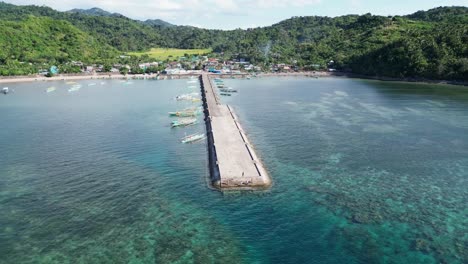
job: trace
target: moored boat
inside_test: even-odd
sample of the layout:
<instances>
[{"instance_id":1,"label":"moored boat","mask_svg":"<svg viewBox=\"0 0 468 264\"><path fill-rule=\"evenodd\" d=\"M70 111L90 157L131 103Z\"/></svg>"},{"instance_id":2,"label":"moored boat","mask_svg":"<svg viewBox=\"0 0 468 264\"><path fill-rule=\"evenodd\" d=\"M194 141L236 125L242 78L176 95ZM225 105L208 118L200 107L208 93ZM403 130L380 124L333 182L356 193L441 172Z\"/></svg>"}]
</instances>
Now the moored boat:
<instances>
[{"instance_id":1,"label":"moored boat","mask_svg":"<svg viewBox=\"0 0 468 264\"><path fill-rule=\"evenodd\" d=\"M182 101L183 100L188 101L192 101L196 99L199 99L195 97L199 96L199 94L197 93L193 93L189 94L184 94L176 96L176 98L174 98L178 101Z\"/></svg>"},{"instance_id":2,"label":"moored boat","mask_svg":"<svg viewBox=\"0 0 468 264\"><path fill-rule=\"evenodd\" d=\"M56 87L50 87L46 89L46 92L49 93L54 92L56 89Z\"/></svg>"},{"instance_id":3,"label":"moored boat","mask_svg":"<svg viewBox=\"0 0 468 264\"><path fill-rule=\"evenodd\" d=\"M218 90L221 92L232 93L239 92L235 89L231 88L223 88Z\"/></svg>"},{"instance_id":4,"label":"moored boat","mask_svg":"<svg viewBox=\"0 0 468 264\"><path fill-rule=\"evenodd\" d=\"M220 93L220 95L225 96L232 96L232 94L230 93Z\"/></svg>"},{"instance_id":5,"label":"moored boat","mask_svg":"<svg viewBox=\"0 0 468 264\"><path fill-rule=\"evenodd\" d=\"M2 93L7 94L9 93L9 88L8 87L4 87L3 89L2 87Z\"/></svg>"},{"instance_id":6,"label":"moored boat","mask_svg":"<svg viewBox=\"0 0 468 264\"><path fill-rule=\"evenodd\" d=\"M194 119L183 119L175 120L171 122L171 127L183 127L196 124L197 123L197 119L193 118Z\"/></svg>"},{"instance_id":7,"label":"moored boat","mask_svg":"<svg viewBox=\"0 0 468 264\"><path fill-rule=\"evenodd\" d=\"M203 133L197 133L199 134L195 134L189 135L181 139L181 142L184 143L192 143L205 139L205 134Z\"/></svg>"},{"instance_id":8,"label":"moored boat","mask_svg":"<svg viewBox=\"0 0 468 264\"><path fill-rule=\"evenodd\" d=\"M75 92L80 90L81 89L81 85L75 85L71 87L68 91L69 92Z\"/></svg>"},{"instance_id":9,"label":"moored boat","mask_svg":"<svg viewBox=\"0 0 468 264\"><path fill-rule=\"evenodd\" d=\"M169 113L170 116L185 117L193 117L199 115L201 112L201 108L188 108L190 109L185 109L180 111L170 112Z\"/></svg>"}]
</instances>

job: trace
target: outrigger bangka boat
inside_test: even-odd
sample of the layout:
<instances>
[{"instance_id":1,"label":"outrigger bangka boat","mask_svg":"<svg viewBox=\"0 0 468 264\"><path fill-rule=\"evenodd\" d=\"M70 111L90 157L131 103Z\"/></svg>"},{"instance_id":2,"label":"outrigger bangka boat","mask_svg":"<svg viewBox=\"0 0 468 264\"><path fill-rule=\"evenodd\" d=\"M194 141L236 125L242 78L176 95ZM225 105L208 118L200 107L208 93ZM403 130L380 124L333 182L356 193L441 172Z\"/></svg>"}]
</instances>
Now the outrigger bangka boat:
<instances>
[{"instance_id":1,"label":"outrigger bangka boat","mask_svg":"<svg viewBox=\"0 0 468 264\"><path fill-rule=\"evenodd\" d=\"M184 119L176 120L171 122L171 127L183 127L191 125L197 124L197 119L193 118L194 119Z\"/></svg>"},{"instance_id":2,"label":"outrigger bangka boat","mask_svg":"<svg viewBox=\"0 0 468 264\"><path fill-rule=\"evenodd\" d=\"M178 101L183 101L181 100L190 101L194 101L199 94L197 93L193 93L189 94L183 94L178 96L177 95L175 99Z\"/></svg>"},{"instance_id":3,"label":"outrigger bangka boat","mask_svg":"<svg viewBox=\"0 0 468 264\"><path fill-rule=\"evenodd\" d=\"M195 134L189 135L181 139L181 142L184 143L192 143L205 139L205 134L201 133L197 134Z\"/></svg>"},{"instance_id":4,"label":"outrigger bangka boat","mask_svg":"<svg viewBox=\"0 0 468 264\"><path fill-rule=\"evenodd\" d=\"M47 88L46 92L49 93L54 92L56 89L56 87L50 87L48 88Z\"/></svg>"},{"instance_id":5,"label":"outrigger bangka boat","mask_svg":"<svg viewBox=\"0 0 468 264\"><path fill-rule=\"evenodd\" d=\"M184 117L191 117L199 115L201 113L201 109L199 108L188 108L190 109L186 109L179 111L173 112L169 112L170 117L171 116Z\"/></svg>"},{"instance_id":6,"label":"outrigger bangka boat","mask_svg":"<svg viewBox=\"0 0 468 264\"><path fill-rule=\"evenodd\" d=\"M75 92L80 90L81 89L81 85L75 85L71 87L68 91L69 92Z\"/></svg>"},{"instance_id":7,"label":"outrigger bangka boat","mask_svg":"<svg viewBox=\"0 0 468 264\"><path fill-rule=\"evenodd\" d=\"M223 88L218 90L221 92L232 93L234 93L239 92L235 89L231 88Z\"/></svg>"}]
</instances>

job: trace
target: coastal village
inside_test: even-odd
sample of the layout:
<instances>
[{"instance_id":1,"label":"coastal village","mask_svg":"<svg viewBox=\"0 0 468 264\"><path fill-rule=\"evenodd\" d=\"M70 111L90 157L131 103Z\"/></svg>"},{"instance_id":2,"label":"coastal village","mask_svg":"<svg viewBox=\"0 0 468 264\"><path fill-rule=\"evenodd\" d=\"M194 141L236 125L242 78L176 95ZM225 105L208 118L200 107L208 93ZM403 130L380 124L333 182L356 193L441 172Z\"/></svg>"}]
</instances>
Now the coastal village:
<instances>
[{"instance_id":1,"label":"coastal village","mask_svg":"<svg viewBox=\"0 0 468 264\"><path fill-rule=\"evenodd\" d=\"M333 60L326 65L314 64L305 69L294 64L289 64L281 63L275 64L273 63L267 66L263 65L256 65L243 58L226 60L215 56L202 56L198 55L178 57L172 60L155 60L148 57L139 57L120 55L120 61L138 61L135 63L115 63L111 65L95 64L87 64L80 61L73 61L68 63L68 66L76 68L74 74L101 74L105 73L116 74L165 74L169 75L186 74L192 74L206 72L221 74L235 74L248 73L252 74L261 73L291 73L305 70L330 71L336 71L330 66L333 66ZM56 66L52 66L47 69L39 69L38 75L51 76L64 73Z\"/></svg>"}]
</instances>

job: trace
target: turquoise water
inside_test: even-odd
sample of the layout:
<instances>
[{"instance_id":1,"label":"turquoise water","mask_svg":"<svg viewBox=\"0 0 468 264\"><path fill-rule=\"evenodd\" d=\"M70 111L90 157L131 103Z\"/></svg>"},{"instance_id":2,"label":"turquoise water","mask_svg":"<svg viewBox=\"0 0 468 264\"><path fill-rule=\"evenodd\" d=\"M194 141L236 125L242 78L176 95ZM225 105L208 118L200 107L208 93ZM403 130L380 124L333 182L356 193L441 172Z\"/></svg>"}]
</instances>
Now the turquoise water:
<instances>
[{"instance_id":1,"label":"turquoise water","mask_svg":"<svg viewBox=\"0 0 468 264\"><path fill-rule=\"evenodd\" d=\"M461 87L397 83L344 79L266 78L249 80L225 80L227 85L240 90L237 96L221 98L232 105L273 178L274 185L269 192L220 194L207 188L208 169L205 143L185 145L178 142L186 134L205 131L203 124L180 129L171 129L167 112L193 106L171 99L189 90L186 80L111 82L89 86L94 81L81 81L82 89L69 93L65 82L8 85L14 92L0 98L0 256L1 263L462 263L467 262L468 224L468 90ZM56 92L46 93L45 88L56 86Z\"/></svg>"}]
</instances>

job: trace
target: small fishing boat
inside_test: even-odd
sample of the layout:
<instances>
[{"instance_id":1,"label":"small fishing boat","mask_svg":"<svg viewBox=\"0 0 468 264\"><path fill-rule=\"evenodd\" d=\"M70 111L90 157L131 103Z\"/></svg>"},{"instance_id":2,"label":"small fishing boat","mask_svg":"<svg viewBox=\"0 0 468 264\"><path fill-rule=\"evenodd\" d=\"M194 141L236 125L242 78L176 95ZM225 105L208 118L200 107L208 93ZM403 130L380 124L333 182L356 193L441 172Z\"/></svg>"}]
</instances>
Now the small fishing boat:
<instances>
[{"instance_id":1,"label":"small fishing boat","mask_svg":"<svg viewBox=\"0 0 468 264\"><path fill-rule=\"evenodd\" d=\"M171 116L182 117L193 117L198 115L200 113L196 111L178 111L176 112L169 112L170 117Z\"/></svg>"},{"instance_id":2,"label":"small fishing boat","mask_svg":"<svg viewBox=\"0 0 468 264\"><path fill-rule=\"evenodd\" d=\"M8 94L9 92L9 88L8 87L4 87L3 89L2 87L2 93L4 94Z\"/></svg>"},{"instance_id":3,"label":"small fishing boat","mask_svg":"<svg viewBox=\"0 0 468 264\"><path fill-rule=\"evenodd\" d=\"M201 108L190 108L179 111L173 112L169 112L170 117L171 116L184 117L193 117L199 115L201 112Z\"/></svg>"},{"instance_id":4,"label":"small fishing boat","mask_svg":"<svg viewBox=\"0 0 468 264\"><path fill-rule=\"evenodd\" d=\"M56 87L50 87L46 89L46 92L49 93L56 91Z\"/></svg>"},{"instance_id":5,"label":"small fishing boat","mask_svg":"<svg viewBox=\"0 0 468 264\"><path fill-rule=\"evenodd\" d=\"M175 120L171 122L171 127L175 128L176 127L183 127L192 125L197 124L197 119L193 118L194 119L183 119Z\"/></svg>"},{"instance_id":6,"label":"small fishing boat","mask_svg":"<svg viewBox=\"0 0 468 264\"><path fill-rule=\"evenodd\" d=\"M221 92L232 93L239 92L235 89L231 88L223 88L218 90Z\"/></svg>"},{"instance_id":7,"label":"small fishing boat","mask_svg":"<svg viewBox=\"0 0 468 264\"><path fill-rule=\"evenodd\" d=\"M198 98L195 97L200 95L197 93L191 93L189 94L184 94L176 96L175 100L179 101L183 100L190 101Z\"/></svg>"},{"instance_id":8,"label":"small fishing boat","mask_svg":"<svg viewBox=\"0 0 468 264\"><path fill-rule=\"evenodd\" d=\"M71 87L68 91L69 92L75 92L80 90L81 89L81 85L75 85Z\"/></svg>"},{"instance_id":9,"label":"small fishing boat","mask_svg":"<svg viewBox=\"0 0 468 264\"><path fill-rule=\"evenodd\" d=\"M181 140L182 143L192 143L205 139L205 134L201 133L197 133L199 134L194 134L186 136L183 138Z\"/></svg>"}]
</instances>

